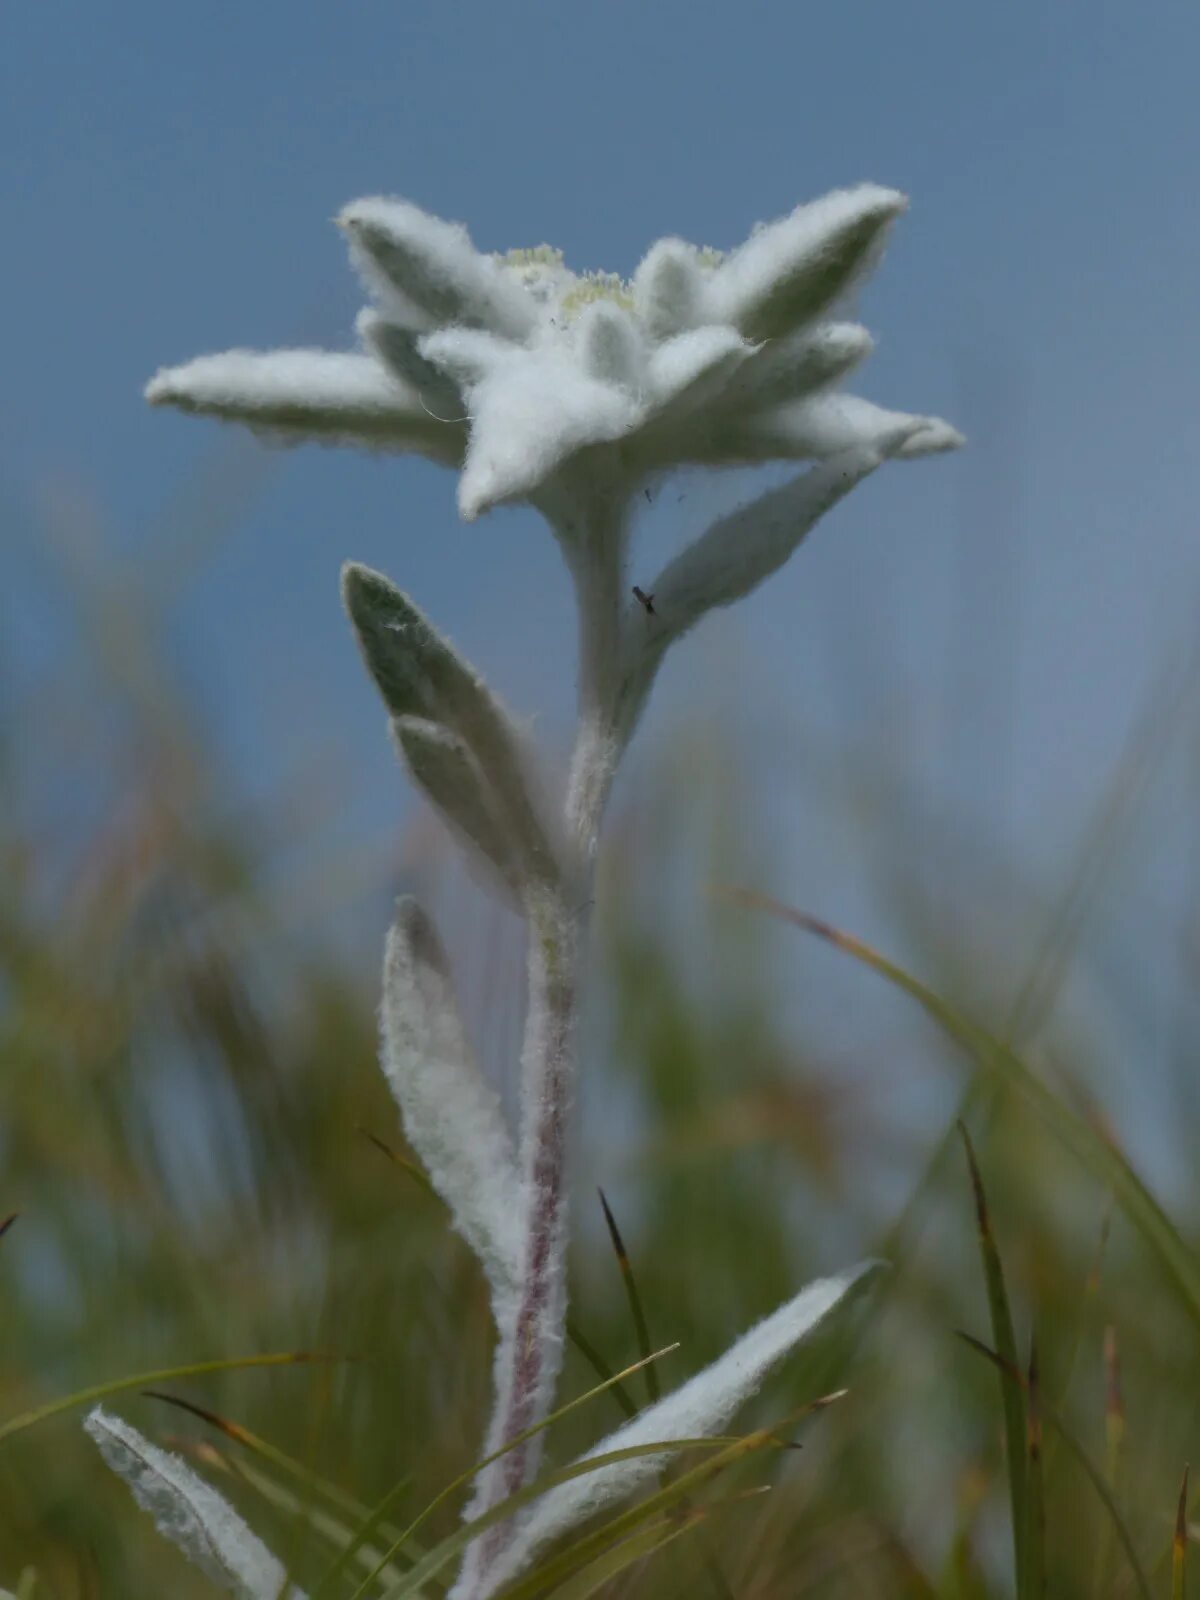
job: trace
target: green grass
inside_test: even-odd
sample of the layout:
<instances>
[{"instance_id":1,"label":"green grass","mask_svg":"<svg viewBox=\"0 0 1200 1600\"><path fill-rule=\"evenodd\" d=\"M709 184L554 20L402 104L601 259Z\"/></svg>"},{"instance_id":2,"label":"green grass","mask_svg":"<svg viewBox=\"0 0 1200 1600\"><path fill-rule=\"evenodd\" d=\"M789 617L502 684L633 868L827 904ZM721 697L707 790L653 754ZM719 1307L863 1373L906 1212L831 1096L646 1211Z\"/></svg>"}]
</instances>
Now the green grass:
<instances>
[{"instance_id":1,"label":"green grass","mask_svg":"<svg viewBox=\"0 0 1200 1600\"><path fill-rule=\"evenodd\" d=\"M794 1596L982 1600L1184 1594L1189 1503L1186 1475L1200 1421L1200 1173L1193 1162L1166 1202L1161 1174L1133 1163L1102 1107L1101 1027L1055 1026L1055 1001L1160 759L1170 705L1133 747L1065 894L1034 893L1021 923L981 971L895 868L890 911L898 959L758 894L756 914L708 892L719 881L772 885L773 863L749 856L751 803L718 762L697 777L693 752L665 749L617 825L600 894L595 960L603 1015L589 1060L575 1209L573 1336L545 1470L551 1475L633 1409L679 1382L812 1274L880 1250L893 1268L857 1322L789 1362L727 1440L687 1456L650 1491L556 1549L508 1597L794 1600ZM404 1146L374 1055L375 970L315 941L278 869L280 815L233 792L183 704L168 702L105 601L80 646L89 670L33 686L17 715L47 728L40 783L83 784L95 802L67 837L42 824L33 781L10 752L0 766L0 984L4 1082L0 1184L0 1585L37 1600L210 1593L106 1472L77 1425L83 1400L103 1394L155 1439L174 1440L233 1500L320 1600L443 1591L464 1537L457 1516L478 1452L490 1382L487 1292ZM816 961L856 1006L894 988L869 1059L844 1072L815 1026L784 1031L779 996ZM394 859L389 842L353 861L321 860L315 907L377 922L370 867ZM451 942L469 950L482 994L508 973L503 949L481 949L460 900L446 892ZM901 1058L927 1089L922 1117L894 1123L888 1071ZM999 968L1014 978L1015 1007L981 1001ZM75 739L89 724L87 695L107 713L105 738ZM970 1127L967 1168L956 1154L958 1116ZM844 1399L811 1415L813 1401L844 1386ZM835 948L799 939L766 908ZM1173 1132L1195 1150L1200 1126Z\"/></svg>"}]
</instances>

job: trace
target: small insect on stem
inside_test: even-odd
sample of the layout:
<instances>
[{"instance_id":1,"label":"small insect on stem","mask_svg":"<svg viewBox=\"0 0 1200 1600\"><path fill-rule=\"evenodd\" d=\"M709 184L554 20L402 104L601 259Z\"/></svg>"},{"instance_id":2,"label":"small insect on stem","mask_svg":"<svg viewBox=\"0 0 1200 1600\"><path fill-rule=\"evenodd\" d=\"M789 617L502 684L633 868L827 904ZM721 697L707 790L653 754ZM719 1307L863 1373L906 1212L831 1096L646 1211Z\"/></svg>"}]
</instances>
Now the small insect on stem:
<instances>
[{"instance_id":1,"label":"small insect on stem","mask_svg":"<svg viewBox=\"0 0 1200 1600\"><path fill-rule=\"evenodd\" d=\"M656 615L654 604L654 594L647 595L639 586L635 585L631 588L634 596L641 604L649 615Z\"/></svg>"}]
</instances>

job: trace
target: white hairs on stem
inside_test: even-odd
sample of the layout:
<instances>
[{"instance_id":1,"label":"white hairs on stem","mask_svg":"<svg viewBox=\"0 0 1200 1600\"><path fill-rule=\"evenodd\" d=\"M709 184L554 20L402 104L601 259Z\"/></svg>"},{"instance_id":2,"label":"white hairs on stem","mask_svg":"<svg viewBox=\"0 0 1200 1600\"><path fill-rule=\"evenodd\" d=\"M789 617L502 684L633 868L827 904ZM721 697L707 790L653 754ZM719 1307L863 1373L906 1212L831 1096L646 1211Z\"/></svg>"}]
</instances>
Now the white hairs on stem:
<instances>
[{"instance_id":1,"label":"white hairs on stem","mask_svg":"<svg viewBox=\"0 0 1200 1600\"><path fill-rule=\"evenodd\" d=\"M244 1600L304 1600L303 1592L289 1583L284 1568L249 1528L234 1508L178 1457L151 1444L135 1428L98 1407L86 1417L84 1425L110 1468L126 1481L139 1505L153 1516L160 1532L177 1545L218 1587Z\"/></svg>"}]
</instances>

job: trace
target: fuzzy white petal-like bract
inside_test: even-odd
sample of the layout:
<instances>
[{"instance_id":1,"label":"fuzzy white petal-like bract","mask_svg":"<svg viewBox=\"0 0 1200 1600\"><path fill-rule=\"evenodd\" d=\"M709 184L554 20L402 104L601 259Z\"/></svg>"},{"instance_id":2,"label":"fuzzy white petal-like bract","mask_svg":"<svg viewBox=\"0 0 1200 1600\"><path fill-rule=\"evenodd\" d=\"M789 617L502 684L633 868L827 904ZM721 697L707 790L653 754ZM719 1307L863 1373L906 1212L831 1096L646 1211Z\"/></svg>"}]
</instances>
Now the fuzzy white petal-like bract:
<instances>
[{"instance_id":1,"label":"fuzzy white petal-like bract","mask_svg":"<svg viewBox=\"0 0 1200 1600\"><path fill-rule=\"evenodd\" d=\"M589 375L603 382L617 386L638 396L646 380L643 344L633 320L621 307L601 300L585 308L579 319L576 335L584 366Z\"/></svg>"},{"instance_id":2,"label":"fuzzy white petal-like bract","mask_svg":"<svg viewBox=\"0 0 1200 1600\"><path fill-rule=\"evenodd\" d=\"M648 373L650 391L656 406L670 410L674 419L680 420L727 384L730 378L755 351L733 328L712 326L683 333L659 345L650 358Z\"/></svg>"},{"instance_id":3,"label":"fuzzy white petal-like bract","mask_svg":"<svg viewBox=\"0 0 1200 1600\"><path fill-rule=\"evenodd\" d=\"M703 286L705 320L735 325L748 339L759 340L781 335L822 314L874 265L889 223L906 208L906 198L897 191L866 183L858 187L833 192L756 231L712 272Z\"/></svg>"},{"instance_id":4,"label":"fuzzy white petal-like bract","mask_svg":"<svg viewBox=\"0 0 1200 1600\"><path fill-rule=\"evenodd\" d=\"M744 449L749 459L824 459L852 448L871 445L909 424L911 437L894 454L907 457L955 449L963 443L962 435L939 419L890 411L855 395L835 392L762 413L747 422L737 435L736 448Z\"/></svg>"},{"instance_id":5,"label":"fuzzy white petal-like bract","mask_svg":"<svg viewBox=\"0 0 1200 1600\"><path fill-rule=\"evenodd\" d=\"M403 1118L406 1136L449 1209L455 1225L481 1261L492 1288L498 1322L507 1325L519 1272L520 1200L513 1147L497 1095L475 1066L456 1002L447 959L431 920L413 899L400 899L386 947L381 1015L383 1067Z\"/></svg>"},{"instance_id":6,"label":"fuzzy white petal-like bract","mask_svg":"<svg viewBox=\"0 0 1200 1600\"><path fill-rule=\"evenodd\" d=\"M468 421L461 389L455 381L422 355L418 346L422 335L387 319L374 309L366 308L356 318L356 328L365 346L396 379L416 394L423 407L437 419L461 426Z\"/></svg>"},{"instance_id":7,"label":"fuzzy white petal-like bract","mask_svg":"<svg viewBox=\"0 0 1200 1600\"><path fill-rule=\"evenodd\" d=\"M752 408L759 411L791 403L842 380L871 353L874 343L867 329L855 323L826 323L766 342L742 365L723 397L724 405L743 416Z\"/></svg>"},{"instance_id":8,"label":"fuzzy white petal-like bract","mask_svg":"<svg viewBox=\"0 0 1200 1600\"><path fill-rule=\"evenodd\" d=\"M696 247L676 238L664 238L654 245L637 268L632 282L636 308L648 335L653 341L661 341L694 327L702 320L701 303L704 286L704 269L698 264Z\"/></svg>"},{"instance_id":9,"label":"fuzzy white petal-like bract","mask_svg":"<svg viewBox=\"0 0 1200 1600\"><path fill-rule=\"evenodd\" d=\"M286 1571L230 1504L179 1458L150 1443L135 1428L98 1407L86 1417L84 1425L111 1469L126 1481L139 1505L153 1516L160 1532L177 1545L220 1589L246 1600L305 1600L300 1589L287 1585Z\"/></svg>"},{"instance_id":10,"label":"fuzzy white petal-like bract","mask_svg":"<svg viewBox=\"0 0 1200 1600\"><path fill-rule=\"evenodd\" d=\"M524 339L537 321L534 303L492 257L477 252L464 227L433 216L407 201L379 197L358 200L345 207L337 220L351 242L352 254L370 288L385 308L393 307L401 321L417 313L411 325L428 327L456 325L489 329L507 338Z\"/></svg>"},{"instance_id":11,"label":"fuzzy white petal-like bract","mask_svg":"<svg viewBox=\"0 0 1200 1600\"><path fill-rule=\"evenodd\" d=\"M585 447L615 441L632 432L645 413L634 397L624 390L588 375L565 349L548 346L524 354L487 375L469 394L472 423L466 460L459 484L459 508L466 521L495 506L531 495Z\"/></svg>"},{"instance_id":12,"label":"fuzzy white petal-like bract","mask_svg":"<svg viewBox=\"0 0 1200 1600\"><path fill-rule=\"evenodd\" d=\"M878 1270L879 1263L869 1262L834 1276L817 1280L742 1336L723 1356L595 1446L581 1460L634 1446L712 1436L721 1431L740 1408L755 1394L771 1371ZM606 1466L551 1489L535 1502L512 1543L488 1576L488 1595L524 1568L544 1545L655 1477L670 1460L669 1450Z\"/></svg>"},{"instance_id":13,"label":"fuzzy white petal-like bract","mask_svg":"<svg viewBox=\"0 0 1200 1600\"><path fill-rule=\"evenodd\" d=\"M147 386L146 397L153 405L168 405L183 411L243 423L285 439L313 438L387 450L416 451L454 465L462 459L466 436L464 428L442 424L422 406L419 393L386 370L368 354L297 350L266 352L233 350L161 370Z\"/></svg>"}]
</instances>

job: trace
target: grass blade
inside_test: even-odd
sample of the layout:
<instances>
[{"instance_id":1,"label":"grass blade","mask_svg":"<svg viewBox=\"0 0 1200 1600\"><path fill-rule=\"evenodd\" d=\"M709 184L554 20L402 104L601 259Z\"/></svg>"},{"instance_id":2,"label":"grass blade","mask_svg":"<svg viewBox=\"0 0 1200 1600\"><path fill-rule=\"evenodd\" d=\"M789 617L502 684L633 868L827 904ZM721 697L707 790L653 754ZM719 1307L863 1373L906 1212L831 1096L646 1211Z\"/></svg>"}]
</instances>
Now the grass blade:
<instances>
[{"instance_id":1,"label":"grass blade","mask_svg":"<svg viewBox=\"0 0 1200 1600\"><path fill-rule=\"evenodd\" d=\"M400 1583L385 1591L384 1600L407 1600L438 1574L474 1539L494 1525L512 1516L550 1489L603 1467L639 1457L690 1448L710 1449L716 1452L711 1462L703 1464L715 1471L725 1464L729 1453L745 1442L717 1439L692 1439L680 1441L663 1441L631 1447L588 1458L571 1466L546 1473L475 1520L465 1523L429 1552ZM693 1469L693 1473L685 1474L672 1488L692 1479L700 1469ZM356 1593L355 1600L367 1591L364 1587Z\"/></svg>"},{"instance_id":2,"label":"grass blade","mask_svg":"<svg viewBox=\"0 0 1200 1600\"><path fill-rule=\"evenodd\" d=\"M856 938L768 896L744 890L730 890L726 895L741 904L764 910L816 936L862 963L918 1002L935 1023L978 1064L1018 1093L1095 1177L1111 1189L1129 1221L1158 1258L1195 1323L1200 1327L1200 1264L1164 1211L1119 1150L1092 1123L1074 1113L1039 1079L1012 1048L950 1007L936 992Z\"/></svg>"},{"instance_id":3,"label":"grass blade","mask_svg":"<svg viewBox=\"0 0 1200 1600\"><path fill-rule=\"evenodd\" d=\"M248 1486L268 1505L309 1529L334 1550L343 1550L351 1541L351 1530L345 1517L315 1505L310 1497L302 1497L270 1474L244 1461L235 1461L207 1442L189 1447L187 1452L202 1464L225 1471ZM397 1580L414 1565L421 1553L411 1550L408 1556L398 1556L394 1564L384 1563L382 1569L389 1581ZM356 1552L359 1563L366 1569L374 1569L381 1555L378 1548L363 1543ZM444 1593L445 1585L432 1581L428 1587L439 1595Z\"/></svg>"},{"instance_id":4,"label":"grass blade","mask_svg":"<svg viewBox=\"0 0 1200 1600\"><path fill-rule=\"evenodd\" d=\"M1084 1472L1107 1512L1115 1533L1123 1548L1141 1600L1153 1600L1147 1577L1115 1499L1103 1476L1059 1416L1038 1392L1038 1416L1051 1426ZM994 1351L968 1334L960 1332L958 1336L966 1345L1002 1371L1009 1380L1019 1385L1027 1385L1028 1379L1019 1369L1007 1366Z\"/></svg>"},{"instance_id":5,"label":"grass blade","mask_svg":"<svg viewBox=\"0 0 1200 1600\"><path fill-rule=\"evenodd\" d=\"M647 1361L651 1351L648 1328L631 1263L622 1237L603 1190L597 1189L606 1224L622 1278L634 1326L639 1356L647 1363L644 1370L648 1398L650 1403L656 1403L661 1393L656 1365Z\"/></svg>"},{"instance_id":6,"label":"grass blade","mask_svg":"<svg viewBox=\"0 0 1200 1600\"><path fill-rule=\"evenodd\" d=\"M664 1517L633 1534L589 1564L553 1591L554 1600L589 1600L609 1582L636 1561L647 1558L702 1522L707 1514L703 1511L694 1510L681 1517Z\"/></svg>"},{"instance_id":7,"label":"grass blade","mask_svg":"<svg viewBox=\"0 0 1200 1600\"><path fill-rule=\"evenodd\" d=\"M1125 1428L1125 1417L1116 1329L1110 1325L1105 1330L1103 1344L1103 1361L1105 1380L1105 1478L1111 1492L1116 1495L1121 1468ZM1102 1597L1110 1593L1113 1549L1113 1534L1111 1526L1106 1523L1097 1547L1094 1592Z\"/></svg>"},{"instance_id":8,"label":"grass blade","mask_svg":"<svg viewBox=\"0 0 1200 1600\"><path fill-rule=\"evenodd\" d=\"M345 1515L359 1519L371 1514L365 1505L266 1440L253 1433L242 1425L192 1401L160 1391L147 1390L145 1396L181 1410L203 1421L302 1486L312 1494L318 1495ZM409 1480L405 1479L391 1491L396 1495ZM387 1536L393 1537L397 1531L393 1528Z\"/></svg>"},{"instance_id":9,"label":"grass blade","mask_svg":"<svg viewBox=\"0 0 1200 1600\"><path fill-rule=\"evenodd\" d=\"M647 1363L641 1360L559 1408L533 1427L517 1435L499 1450L484 1458L446 1485L397 1538L386 1554L385 1560L389 1560L405 1545L436 1509L486 1467L529 1438L546 1429L561 1418L641 1369ZM677 1342L651 1355L647 1360L654 1361L678 1348ZM365 1594L374 1573L355 1592L354 1600Z\"/></svg>"},{"instance_id":10,"label":"grass blade","mask_svg":"<svg viewBox=\"0 0 1200 1600\"><path fill-rule=\"evenodd\" d=\"M0 1221L0 1240L4 1237L18 1219L19 1213L14 1211Z\"/></svg>"},{"instance_id":11,"label":"grass blade","mask_svg":"<svg viewBox=\"0 0 1200 1600\"><path fill-rule=\"evenodd\" d=\"M1185 1600L1186 1588L1186 1567L1188 1532L1187 1515L1189 1468L1185 1465L1178 1503L1172 1553L1172 1600Z\"/></svg>"},{"instance_id":12,"label":"grass blade","mask_svg":"<svg viewBox=\"0 0 1200 1600\"><path fill-rule=\"evenodd\" d=\"M969 1168L994 1346L1009 1367L1017 1366L1017 1347L1000 1255L991 1225L985 1190L970 1135L965 1123L958 1124ZM1004 1419L1010 1496L1010 1509L1017 1593L1025 1596L1026 1548L1031 1509L1027 1491L1027 1423L1024 1390L1018 1385L1012 1385L1001 1372L998 1377Z\"/></svg>"},{"instance_id":13,"label":"grass blade","mask_svg":"<svg viewBox=\"0 0 1200 1600\"><path fill-rule=\"evenodd\" d=\"M763 1429L725 1443L725 1448L716 1456L704 1461L651 1495L584 1534L501 1591L498 1600L534 1600L548 1584L570 1576L662 1510L689 1514L693 1508L688 1503L693 1494L728 1466L765 1446L784 1447L777 1435L806 1416L822 1410L844 1396L845 1390L802 1405L786 1416L774 1429ZM642 1447L632 1447L629 1451L611 1452L606 1459L610 1461ZM578 1470L589 1464L586 1460L575 1465ZM698 1441L686 1441L690 1447Z\"/></svg>"},{"instance_id":14,"label":"grass blade","mask_svg":"<svg viewBox=\"0 0 1200 1600\"><path fill-rule=\"evenodd\" d=\"M327 1354L307 1352L281 1352L248 1357L221 1359L146 1372L86 1388L18 1415L0 1426L0 1442L51 1417L80 1406L91 1404L121 1393L169 1381L227 1371L314 1363L336 1359Z\"/></svg>"},{"instance_id":15,"label":"grass blade","mask_svg":"<svg viewBox=\"0 0 1200 1600\"><path fill-rule=\"evenodd\" d=\"M1040 1385L1036 1341L1032 1339L1026 1387L1028 1397L1027 1416L1028 1435L1027 1490L1027 1526L1023 1586L1020 1591L1023 1600L1042 1600L1046 1589L1045 1560L1045 1510ZM1006 1384L1008 1388L1020 1391L1019 1385Z\"/></svg>"},{"instance_id":16,"label":"grass blade","mask_svg":"<svg viewBox=\"0 0 1200 1600\"><path fill-rule=\"evenodd\" d=\"M569 1339L609 1392L626 1417L631 1419L637 1415L638 1407L614 1371L585 1336L572 1317L568 1316L565 1330ZM444 1210L444 1203L427 1175L419 1165L403 1156L385 1141L367 1128L359 1126L357 1131L390 1162L409 1176ZM657 1375L651 1380L648 1367L647 1383L657 1393ZM644 1357L651 1354L647 1343L640 1351Z\"/></svg>"}]
</instances>

